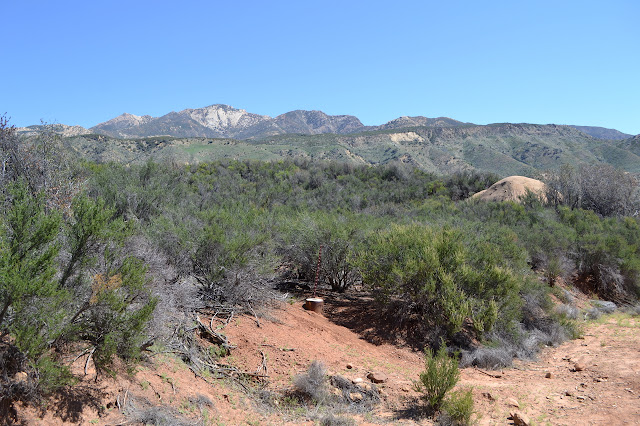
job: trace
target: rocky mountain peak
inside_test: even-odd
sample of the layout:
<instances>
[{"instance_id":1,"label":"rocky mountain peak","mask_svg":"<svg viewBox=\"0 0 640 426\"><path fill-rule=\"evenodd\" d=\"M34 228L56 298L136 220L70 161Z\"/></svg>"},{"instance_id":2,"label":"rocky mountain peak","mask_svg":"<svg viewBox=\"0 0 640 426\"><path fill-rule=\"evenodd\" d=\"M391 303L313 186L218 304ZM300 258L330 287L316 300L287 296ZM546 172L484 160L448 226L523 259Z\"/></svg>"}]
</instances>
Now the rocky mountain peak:
<instances>
[{"instance_id":1,"label":"rocky mountain peak","mask_svg":"<svg viewBox=\"0 0 640 426\"><path fill-rule=\"evenodd\" d=\"M241 126L245 128L271 119L270 117L256 114L249 113L243 109L237 109L227 105L217 104L206 107L197 109L188 109L178 113L189 117L199 124L211 130L225 132L229 129Z\"/></svg>"},{"instance_id":2,"label":"rocky mountain peak","mask_svg":"<svg viewBox=\"0 0 640 426\"><path fill-rule=\"evenodd\" d=\"M134 127L143 125L155 119L150 115L138 116L126 112L106 122L94 126L91 130L97 133L104 133L112 135L114 133L121 137L120 132Z\"/></svg>"}]
</instances>

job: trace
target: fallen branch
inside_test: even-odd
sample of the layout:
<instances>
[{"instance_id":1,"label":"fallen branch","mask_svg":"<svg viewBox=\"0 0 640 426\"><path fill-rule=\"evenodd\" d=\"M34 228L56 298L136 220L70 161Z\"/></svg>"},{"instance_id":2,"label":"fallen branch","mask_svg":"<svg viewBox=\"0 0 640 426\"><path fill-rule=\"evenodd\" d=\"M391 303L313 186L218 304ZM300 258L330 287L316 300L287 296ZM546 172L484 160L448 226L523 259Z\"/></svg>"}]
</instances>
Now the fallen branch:
<instances>
[{"instance_id":1,"label":"fallen branch","mask_svg":"<svg viewBox=\"0 0 640 426\"><path fill-rule=\"evenodd\" d=\"M502 376L502 374L492 374L479 369L476 366L475 370L490 377L495 378L501 378Z\"/></svg>"},{"instance_id":2,"label":"fallen branch","mask_svg":"<svg viewBox=\"0 0 640 426\"><path fill-rule=\"evenodd\" d=\"M212 328L202 323L199 316L197 316L197 321L198 327L201 331L210 336L212 341L217 344L221 345L224 349L230 352L231 350L237 347L231 344L230 344L226 336L213 330Z\"/></svg>"}]
</instances>

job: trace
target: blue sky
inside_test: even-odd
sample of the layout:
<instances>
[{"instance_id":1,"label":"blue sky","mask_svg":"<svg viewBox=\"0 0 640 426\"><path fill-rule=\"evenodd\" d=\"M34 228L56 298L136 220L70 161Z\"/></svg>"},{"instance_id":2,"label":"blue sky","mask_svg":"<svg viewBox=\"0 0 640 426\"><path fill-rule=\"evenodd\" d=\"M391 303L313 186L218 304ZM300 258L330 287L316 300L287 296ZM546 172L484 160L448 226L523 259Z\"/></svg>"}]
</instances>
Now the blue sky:
<instances>
[{"instance_id":1,"label":"blue sky","mask_svg":"<svg viewBox=\"0 0 640 426\"><path fill-rule=\"evenodd\" d=\"M323 1L65 1L1 0L0 37L2 43L0 113L6 112L16 126L36 124L41 120L90 127L125 112L158 116L174 111L222 103L271 117L295 109L318 109L330 114L357 115L366 125L380 124L403 115L445 116L474 123L511 122L548 123L603 126L634 134L640 134L640 4L637 0L581 1Z\"/></svg>"}]
</instances>

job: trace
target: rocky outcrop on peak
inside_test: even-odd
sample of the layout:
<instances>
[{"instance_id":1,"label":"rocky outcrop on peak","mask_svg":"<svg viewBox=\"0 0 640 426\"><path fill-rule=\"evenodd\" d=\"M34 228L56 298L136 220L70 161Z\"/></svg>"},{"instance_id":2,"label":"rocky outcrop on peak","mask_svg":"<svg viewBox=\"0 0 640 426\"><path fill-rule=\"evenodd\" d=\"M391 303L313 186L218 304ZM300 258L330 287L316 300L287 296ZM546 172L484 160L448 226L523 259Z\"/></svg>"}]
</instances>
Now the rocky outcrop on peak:
<instances>
[{"instance_id":1,"label":"rocky outcrop on peak","mask_svg":"<svg viewBox=\"0 0 640 426\"><path fill-rule=\"evenodd\" d=\"M234 133L239 129L246 129L266 121L272 120L269 116L254 114L242 109L238 109L225 105L218 104L203 108L195 109L188 109L175 113L176 117L180 117L186 120L192 120L198 124L214 132L218 132L222 135L226 136Z\"/></svg>"},{"instance_id":2,"label":"rocky outcrop on peak","mask_svg":"<svg viewBox=\"0 0 640 426\"><path fill-rule=\"evenodd\" d=\"M130 129L134 129L154 120L155 118L149 115L139 116L127 113L124 113L119 116L91 128L90 130L95 133L104 134L115 137L129 137L133 134L129 132Z\"/></svg>"}]
</instances>

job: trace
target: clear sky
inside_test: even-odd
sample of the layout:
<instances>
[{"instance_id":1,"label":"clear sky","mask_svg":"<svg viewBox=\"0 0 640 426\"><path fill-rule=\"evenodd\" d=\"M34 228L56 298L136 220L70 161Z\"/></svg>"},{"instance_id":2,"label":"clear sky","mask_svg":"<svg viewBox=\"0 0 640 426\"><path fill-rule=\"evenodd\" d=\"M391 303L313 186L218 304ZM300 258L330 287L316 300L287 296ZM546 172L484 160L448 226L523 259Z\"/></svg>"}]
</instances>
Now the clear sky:
<instances>
[{"instance_id":1,"label":"clear sky","mask_svg":"<svg viewBox=\"0 0 640 426\"><path fill-rule=\"evenodd\" d=\"M352 114L368 125L380 124L403 115L444 116L475 123L510 122L549 123L604 126L632 134L640 134L640 0L622 0L396 1L276 1L134 1L0 0L0 83L0 114L6 112L16 126L38 124L40 120L90 127L125 112L158 116L169 112L221 103L272 117L296 109L318 109L330 114Z\"/></svg>"}]
</instances>

